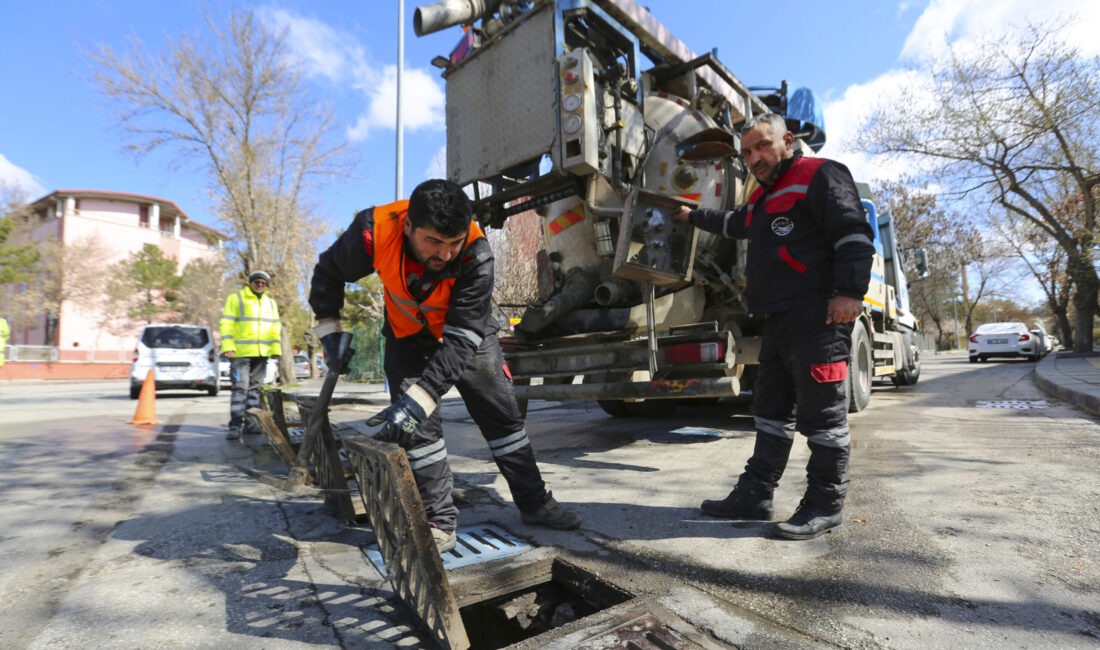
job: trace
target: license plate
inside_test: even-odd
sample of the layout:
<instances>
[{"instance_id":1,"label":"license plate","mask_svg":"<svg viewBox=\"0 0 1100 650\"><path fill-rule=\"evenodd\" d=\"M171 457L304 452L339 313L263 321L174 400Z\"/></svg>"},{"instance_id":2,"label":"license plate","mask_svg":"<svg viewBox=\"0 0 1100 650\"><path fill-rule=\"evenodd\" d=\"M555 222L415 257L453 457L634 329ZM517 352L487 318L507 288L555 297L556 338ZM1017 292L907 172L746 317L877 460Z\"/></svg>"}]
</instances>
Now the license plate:
<instances>
[{"instance_id":1,"label":"license plate","mask_svg":"<svg viewBox=\"0 0 1100 650\"><path fill-rule=\"evenodd\" d=\"M988 339L987 343L992 344L1007 344L1009 340L1005 339Z\"/></svg>"}]
</instances>

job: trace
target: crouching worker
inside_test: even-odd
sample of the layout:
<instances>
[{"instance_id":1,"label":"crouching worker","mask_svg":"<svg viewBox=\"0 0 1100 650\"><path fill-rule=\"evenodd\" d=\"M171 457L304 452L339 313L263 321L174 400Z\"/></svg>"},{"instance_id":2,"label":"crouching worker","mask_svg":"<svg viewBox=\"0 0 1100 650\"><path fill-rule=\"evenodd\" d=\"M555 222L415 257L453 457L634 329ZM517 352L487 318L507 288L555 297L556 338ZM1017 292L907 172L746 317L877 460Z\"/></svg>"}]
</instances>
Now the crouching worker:
<instances>
[{"instance_id":1,"label":"crouching worker","mask_svg":"<svg viewBox=\"0 0 1100 650\"><path fill-rule=\"evenodd\" d=\"M311 281L310 303L319 323L315 331L324 347L328 364L339 363L336 352L345 284L377 272L385 290L384 368L391 391L391 406L367 421L370 425L383 424L378 437L404 447L439 551L454 548L457 511L452 497L453 479L444 440L438 402L453 386L457 388L507 483L524 522L559 529L575 529L581 525L580 515L560 505L545 487L516 402L496 333L498 326L491 312L491 295L494 284L493 256L487 240L472 216L472 205L459 186L446 180L428 180L415 188L409 199L364 210L330 248L321 254Z\"/></svg>"}]
</instances>

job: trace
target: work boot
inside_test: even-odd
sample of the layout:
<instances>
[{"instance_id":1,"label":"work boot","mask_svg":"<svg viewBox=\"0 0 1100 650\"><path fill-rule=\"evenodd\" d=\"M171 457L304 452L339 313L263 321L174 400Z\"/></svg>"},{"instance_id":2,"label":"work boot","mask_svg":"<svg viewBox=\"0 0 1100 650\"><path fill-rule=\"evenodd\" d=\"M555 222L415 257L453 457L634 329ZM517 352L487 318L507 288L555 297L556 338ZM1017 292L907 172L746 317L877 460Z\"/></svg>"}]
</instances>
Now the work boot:
<instances>
[{"instance_id":1,"label":"work boot","mask_svg":"<svg viewBox=\"0 0 1100 650\"><path fill-rule=\"evenodd\" d=\"M774 534L781 538L793 540L806 540L813 539L840 527L843 522L842 513L838 511L834 512L812 504L803 498L793 516L785 522L778 523L774 528Z\"/></svg>"},{"instance_id":2,"label":"work boot","mask_svg":"<svg viewBox=\"0 0 1100 650\"><path fill-rule=\"evenodd\" d=\"M772 519L774 514L772 497L773 493L771 489L755 486L749 487L749 481L739 480L736 486L724 500L704 500L699 508L704 514L715 517L734 520L755 520L768 521Z\"/></svg>"},{"instance_id":3,"label":"work boot","mask_svg":"<svg viewBox=\"0 0 1100 650\"><path fill-rule=\"evenodd\" d=\"M564 507L553 498L552 493L548 492L546 500L540 508L533 513L521 512L521 518L524 523L543 526L560 530L572 530L580 527L582 520L578 513Z\"/></svg>"},{"instance_id":4,"label":"work boot","mask_svg":"<svg viewBox=\"0 0 1100 650\"><path fill-rule=\"evenodd\" d=\"M226 434L226 440L238 440L241 436L241 426L229 426L228 430Z\"/></svg>"},{"instance_id":5,"label":"work boot","mask_svg":"<svg viewBox=\"0 0 1100 650\"><path fill-rule=\"evenodd\" d=\"M455 531L445 531L433 525L430 525L431 534L434 541L440 554L447 552L455 548L457 543L457 536Z\"/></svg>"}]
</instances>

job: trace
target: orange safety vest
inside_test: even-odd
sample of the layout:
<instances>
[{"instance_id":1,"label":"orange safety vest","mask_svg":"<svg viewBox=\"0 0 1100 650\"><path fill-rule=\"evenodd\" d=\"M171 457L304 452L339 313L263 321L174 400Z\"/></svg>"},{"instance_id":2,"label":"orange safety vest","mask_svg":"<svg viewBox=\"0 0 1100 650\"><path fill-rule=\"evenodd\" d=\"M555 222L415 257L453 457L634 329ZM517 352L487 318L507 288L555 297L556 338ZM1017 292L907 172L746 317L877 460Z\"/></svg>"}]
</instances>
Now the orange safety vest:
<instances>
[{"instance_id":1,"label":"orange safety vest","mask_svg":"<svg viewBox=\"0 0 1100 650\"><path fill-rule=\"evenodd\" d=\"M442 339L443 327L455 278L446 278L439 281L423 302L418 302L408 289L405 268L405 240L404 225L407 219L408 199L376 207L373 211L373 265L383 284L387 319L396 337L403 338L417 334L427 327L437 339ZM485 235L476 221L471 222L464 250Z\"/></svg>"}]
</instances>

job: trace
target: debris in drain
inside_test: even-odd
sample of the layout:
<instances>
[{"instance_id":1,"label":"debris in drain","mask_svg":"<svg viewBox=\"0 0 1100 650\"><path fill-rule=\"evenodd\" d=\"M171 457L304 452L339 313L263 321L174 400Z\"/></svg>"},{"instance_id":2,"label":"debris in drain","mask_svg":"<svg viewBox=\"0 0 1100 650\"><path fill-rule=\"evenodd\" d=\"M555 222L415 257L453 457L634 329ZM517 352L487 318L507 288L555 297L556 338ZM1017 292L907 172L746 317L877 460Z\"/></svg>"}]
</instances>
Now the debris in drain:
<instances>
[{"instance_id":1,"label":"debris in drain","mask_svg":"<svg viewBox=\"0 0 1100 650\"><path fill-rule=\"evenodd\" d=\"M596 574L557 558L553 560L542 582L496 597L473 603L461 608L461 616L472 647L481 650L495 650L539 635L631 599L633 595L602 579Z\"/></svg>"}]
</instances>

